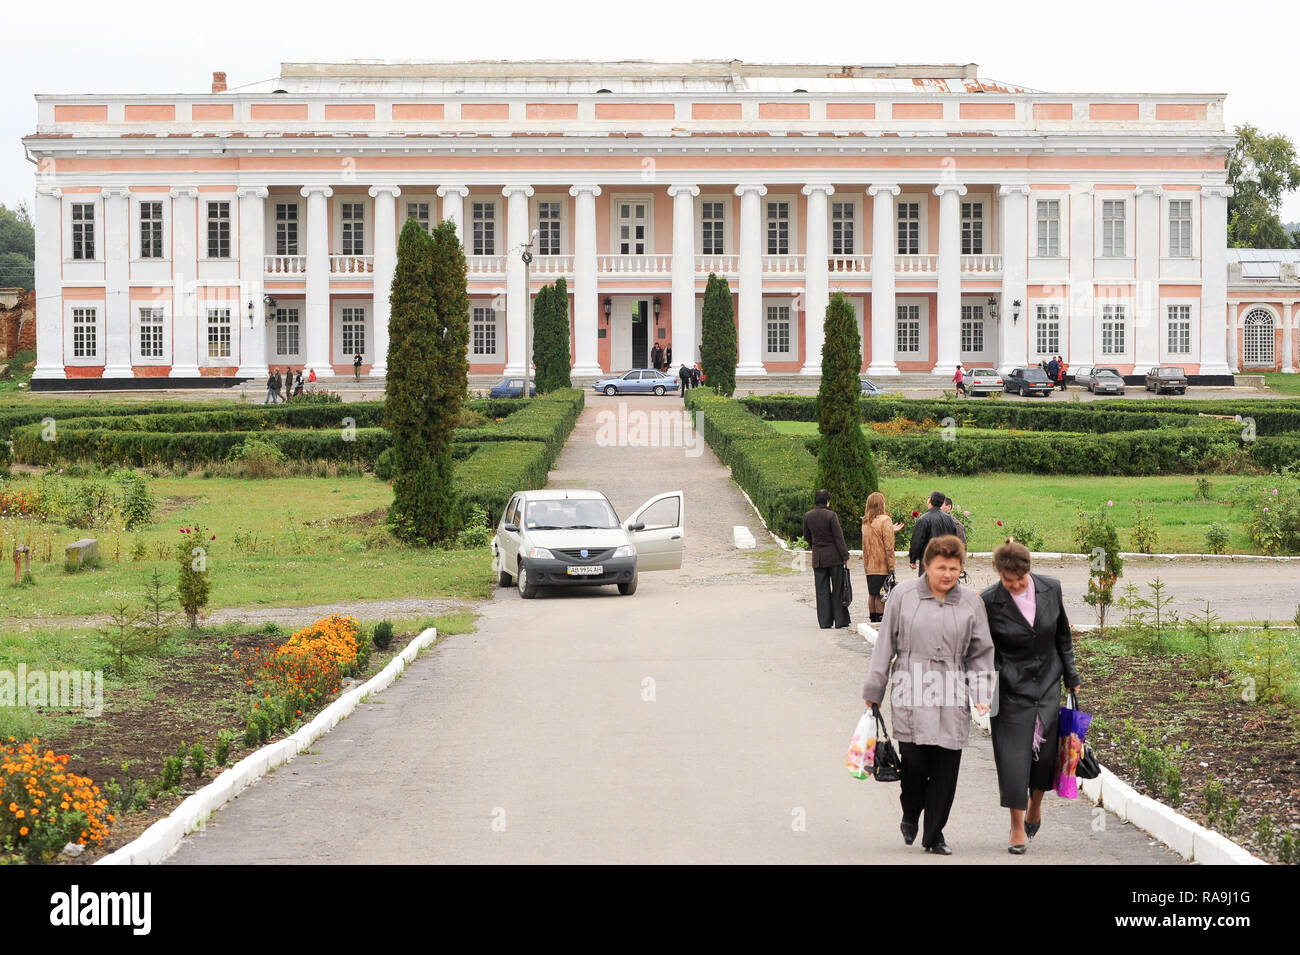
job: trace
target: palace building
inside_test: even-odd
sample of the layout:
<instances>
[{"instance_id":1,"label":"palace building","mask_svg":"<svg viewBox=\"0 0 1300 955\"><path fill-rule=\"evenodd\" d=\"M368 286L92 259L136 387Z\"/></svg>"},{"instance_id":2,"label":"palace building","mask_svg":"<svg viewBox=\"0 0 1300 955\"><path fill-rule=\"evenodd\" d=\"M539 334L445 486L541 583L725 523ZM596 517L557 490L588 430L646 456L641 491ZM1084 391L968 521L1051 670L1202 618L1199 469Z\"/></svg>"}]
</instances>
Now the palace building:
<instances>
[{"instance_id":1,"label":"palace building","mask_svg":"<svg viewBox=\"0 0 1300 955\"><path fill-rule=\"evenodd\" d=\"M266 376L268 365L312 368L320 379L348 372L360 352L367 375L386 373L390 286L404 220L453 220L465 247L471 303L470 374L522 373L529 296L563 276L569 289L575 379L646 365L652 344L671 345L673 367L699 359L703 291L710 272L726 277L735 296L740 377L819 375L823 313L831 293L843 292L854 306L862 334L862 368L873 377L923 373L950 379L955 363L1004 369L1061 353L1072 364L1105 364L1139 375L1153 363L1179 364L1200 382L1226 382L1240 368L1295 366L1296 301L1257 306L1229 281L1223 95L1049 93L980 77L975 65L860 65L541 60L531 61L285 63L275 79L228 89L222 72L203 94L37 95L37 128L23 143L35 167L37 362L32 387L189 385Z\"/></svg>"}]
</instances>

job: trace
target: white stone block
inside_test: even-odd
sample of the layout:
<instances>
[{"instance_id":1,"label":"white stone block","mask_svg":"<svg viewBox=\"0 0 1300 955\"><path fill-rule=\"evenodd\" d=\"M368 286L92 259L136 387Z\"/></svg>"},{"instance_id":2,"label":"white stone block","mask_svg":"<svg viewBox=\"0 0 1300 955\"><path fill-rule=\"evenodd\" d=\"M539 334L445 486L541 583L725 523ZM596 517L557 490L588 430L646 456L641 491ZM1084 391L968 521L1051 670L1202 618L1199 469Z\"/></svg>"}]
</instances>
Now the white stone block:
<instances>
[{"instance_id":1,"label":"white stone block","mask_svg":"<svg viewBox=\"0 0 1300 955\"><path fill-rule=\"evenodd\" d=\"M878 631L874 628L865 623L860 622L857 626L858 631L867 643L874 645L878 636Z\"/></svg>"},{"instance_id":2,"label":"white stone block","mask_svg":"<svg viewBox=\"0 0 1300 955\"><path fill-rule=\"evenodd\" d=\"M754 549L756 546L756 541L753 535L747 527L738 525L733 527L733 535L736 548L741 549Z\"/></svg>"}]
</instances>

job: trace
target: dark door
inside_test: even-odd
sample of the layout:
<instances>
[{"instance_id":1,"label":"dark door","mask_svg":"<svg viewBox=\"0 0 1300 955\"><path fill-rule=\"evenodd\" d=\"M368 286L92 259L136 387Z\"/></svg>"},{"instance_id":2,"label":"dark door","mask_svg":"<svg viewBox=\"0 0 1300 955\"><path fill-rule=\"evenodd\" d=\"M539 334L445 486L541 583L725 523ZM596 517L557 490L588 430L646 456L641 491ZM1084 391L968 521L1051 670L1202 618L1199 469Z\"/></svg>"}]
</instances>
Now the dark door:
<instances>
[{"instance_id":1,"label":"dark door","mask_svg":"<svg viewBox=\"0 0 1300 955\"><path fill-rule=\"evenodd\" d=\"M648 302L640 299L637 303L637 309L632 318L632 367L637 368L645 368L649 366Z\"/></svg>"}]
</instances>

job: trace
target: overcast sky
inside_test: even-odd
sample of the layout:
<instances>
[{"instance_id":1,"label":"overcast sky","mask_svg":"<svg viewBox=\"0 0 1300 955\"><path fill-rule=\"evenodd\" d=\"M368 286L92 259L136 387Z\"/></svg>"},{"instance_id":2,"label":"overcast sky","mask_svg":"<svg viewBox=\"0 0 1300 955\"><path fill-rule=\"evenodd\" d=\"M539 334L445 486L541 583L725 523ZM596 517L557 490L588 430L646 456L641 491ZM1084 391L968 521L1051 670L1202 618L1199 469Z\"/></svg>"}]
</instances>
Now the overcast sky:
<instances>
[{"instance_id":1,"label":"overcast sky","mask_svg":"<svg viewBox=\"0 0 1300 955\"><path fill-rule=\"evenodd\" d=\"M1300 36L1300 4L1275 0L1235 3L1186 0L1176 5L1139 0L1095 0L1066 6L1039 2L812 2L669 0L646 4L553 0L549 3L498 0L488 3L397 3L390 0L317 0L281 4L233 0L200 9L155 0L66 0L51 8L39 2L13 5L3 15L7 41L1 61L0 201L10 206L34 193L34 167L26 161L20 138L35 130L34 93L187 93L208 91L212 70L225 70L231 87L277 75L280 61L375 59L733 59L780 62L979 63L981 76L1053 92L1134 92L1227 93L1227 127L1248 122L1300 142L1300 104L1293 48ZM1300 222L1299 190L1285 200L1283 219Z\"/></svg>"}]
</instances>

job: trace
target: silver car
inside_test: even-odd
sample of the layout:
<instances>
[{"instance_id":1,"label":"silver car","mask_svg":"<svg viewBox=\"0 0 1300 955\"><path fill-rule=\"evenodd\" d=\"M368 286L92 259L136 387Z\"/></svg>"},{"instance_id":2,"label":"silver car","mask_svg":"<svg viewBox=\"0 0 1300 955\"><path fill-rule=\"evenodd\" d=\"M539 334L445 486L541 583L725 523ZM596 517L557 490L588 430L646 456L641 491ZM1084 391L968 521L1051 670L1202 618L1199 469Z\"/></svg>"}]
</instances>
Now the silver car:
<instances>
[{"instance_id":1,"label":"silver car","mask_svg":"<svg viewBox=\"0 0 1300 955\"><path fill-rule=\"evenodd\" d=\"M684 494L680 491L661 493L644 502L626 521L620 521L612 505L601 492L588 490L545 489L518 492L510 498L492 541L493 566L499 587L508 587L516 580L521 598L533 599L541 586L592 585L616 584L621 595L634 595L641 571L680 569L684 550Z\"/></svg>"},{"instance_id":2,"label":"silver car","mask_svg":"<svg viewBox=\"0 0 1300 955\"><path fill-rule=\"evenodd\" d=\"M1090 379L1089 390L1096 394L1108 394L1125 395L1125 384L1123 378L1112 368L1097 368Z\"/></svg>"},{"instance_id":3,"label":"silver car","mask_svg":"<svg viewBox=\"0 0 1300 955\"><path fill-rule=\"evenodd\" d=\"M975 368L970 371L965 381L969 396L984 396L994 393L999 393L1003 391L1003 378L992 368Z\"/></svg>"}]
</instances>

